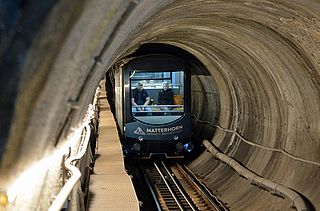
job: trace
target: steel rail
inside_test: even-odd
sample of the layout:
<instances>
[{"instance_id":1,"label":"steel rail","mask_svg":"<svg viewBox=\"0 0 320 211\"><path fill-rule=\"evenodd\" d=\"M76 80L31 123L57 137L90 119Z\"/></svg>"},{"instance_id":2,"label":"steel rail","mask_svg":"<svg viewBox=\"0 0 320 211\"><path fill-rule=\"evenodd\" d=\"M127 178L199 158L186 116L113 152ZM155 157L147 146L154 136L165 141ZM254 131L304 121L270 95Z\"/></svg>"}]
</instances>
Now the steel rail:
<instances>
[{"instance_id":1,"label":"steel rail","mask_svg":"<svg viewBox=\"0 0 320 211\"><path fill-rule=\"evenodd\" d=\"M144 172L143 176L144 174L144 178L146 182L150 192L151 192L152 197L156 205L157 210L159 211L163 210L161 208L161 206L157 197L156 196L156 195L153 189L149 179Z\"/></svg>"},{"instance_id":2,"label":"steel rail","mask_svg":"<svg viewBox=\"0 0 320 211\"><path fill-rule=\"evenodd\" d=\"M156 163L153 163L158 172L163 180L168 189L173 197L175 201L180 209L180 210L184 210L182 206L179 202L179 201L175 195L169 184L167 182L165 176L164 176L159 168Z\"/></svg>"},{"instance_id":3,"label":"steel rail","mask_svg":"<svg viewBox=\"0 0 320 211\"><path fill-rule=\"evenodd\" d=\"M176 186L180 192L191 208L191 209L195 211L197 210L190 201L181 189L177 182L176 181L172 176L170 172L162 160L161 163L164 168L167 172L173 182Z\"/></svg>"},{"instance_id":4,"label":"steel rail","mask_svg":"<svg viewBox=\"0 0 320 211\"><path fill-rule=\"evenodd\" d=\"M187 175L189 178L198 189L203 194L207 197L207 199L211 204L211 205L217 209L217 211L223 211L217 204L217 202L220 206L225 207L219 200L216 196L212 194L210 190L205 186L202 181L198 179L190 169L184 164L185 165L181 166L179 164L179 168L180 168L187 173Z\"/></svg>"}]
</instances>

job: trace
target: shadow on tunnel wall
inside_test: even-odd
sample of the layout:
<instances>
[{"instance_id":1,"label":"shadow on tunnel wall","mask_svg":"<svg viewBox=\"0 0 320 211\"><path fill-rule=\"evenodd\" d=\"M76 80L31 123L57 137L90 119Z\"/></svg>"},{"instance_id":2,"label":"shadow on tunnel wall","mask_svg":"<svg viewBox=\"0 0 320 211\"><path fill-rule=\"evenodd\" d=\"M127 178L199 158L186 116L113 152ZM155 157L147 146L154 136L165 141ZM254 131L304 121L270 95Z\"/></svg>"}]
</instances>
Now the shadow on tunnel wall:
<instances>
[{"instance_id":1,"label":"shadow on tunnel wall","mask_svg":"<svg viewBox=\"0 0 320 211\"><path fill-rule=\"evenodd\" d=\"M0 129L0 161L4 152L9 134L14 112L15 104L21 88L21 83L27 73L24 72L24 66L26 63L28 50L30 49L33 40L39 32L49 12L55 4L55 0L44 1L36 1L28 2L21 0L15 0L11 1L1 1L0 4Z\"/></svg>"}]
</instances>

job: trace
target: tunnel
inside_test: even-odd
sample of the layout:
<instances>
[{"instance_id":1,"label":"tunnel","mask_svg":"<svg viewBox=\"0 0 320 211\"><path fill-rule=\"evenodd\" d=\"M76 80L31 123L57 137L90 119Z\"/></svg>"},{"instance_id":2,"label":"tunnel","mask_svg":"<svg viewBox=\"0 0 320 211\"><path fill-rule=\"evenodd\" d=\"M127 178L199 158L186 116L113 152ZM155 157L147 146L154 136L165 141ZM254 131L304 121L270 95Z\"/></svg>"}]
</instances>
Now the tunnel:
<instances>
[{"instance_id":1,"label":"tunnel","mask_svg":"<svg viewBox=\"0 0 320 211\"><path fill-rule=\"evenodd\" d=\"M65 143L69 136L81 123L97 88L109 69L120 60L141 50L159 49L163 46L173 46L196 60L192 82L192 101L193 131L200 140L206 140L220 152L232 158L253 173L295 191L305 202L310 210L320 210L320 140L320 3L316 0L305 1L299 0L236 0L232 1L226 0L128 0L56 1L52 0L45 3L41 1L13 1L9 3L0 3L1 26L0 37L1 96L0 101L0 153L1 159L0 178L0 192L5 191L18 175ZM240 175L226 163L214 157L208 148L188 163L188 167L199 176L212 192L232 210L294 210L293 203L290 199L256 185ZM16 206L23 206L28 210L47 207L58 188L54 178L59 178L60 162L53 164L49 172L37 179L34 194L26 196L28 203L21 199L16 202Z\"/></svg>"}]
</instances>

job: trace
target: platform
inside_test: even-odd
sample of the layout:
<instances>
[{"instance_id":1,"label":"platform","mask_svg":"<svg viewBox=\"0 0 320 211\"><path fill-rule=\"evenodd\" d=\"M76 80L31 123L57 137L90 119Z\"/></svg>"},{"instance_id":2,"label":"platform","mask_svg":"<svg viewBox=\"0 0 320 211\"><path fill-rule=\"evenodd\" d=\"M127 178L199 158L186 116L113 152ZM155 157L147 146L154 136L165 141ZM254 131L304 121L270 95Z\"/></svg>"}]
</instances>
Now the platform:
<instances>
[{"instance_id":1,"label":"platform","mask_svg":"<svg viewBox=\"0 0 320 211\"><path fill-rule=\"evenodd\" d=\"M139 203L130 177L125 171L121 145L119 139L113 115L110 110L110 107L107 101L105 91L104 84L101 82L101 92L98 99L99 107L99 129L98 144L97 157L94 168L94 174L91 175L89 191L89 202L88 209L93 211L106 210L131 210L129 211L139 210Z\"/></svg>"}]
</instances>

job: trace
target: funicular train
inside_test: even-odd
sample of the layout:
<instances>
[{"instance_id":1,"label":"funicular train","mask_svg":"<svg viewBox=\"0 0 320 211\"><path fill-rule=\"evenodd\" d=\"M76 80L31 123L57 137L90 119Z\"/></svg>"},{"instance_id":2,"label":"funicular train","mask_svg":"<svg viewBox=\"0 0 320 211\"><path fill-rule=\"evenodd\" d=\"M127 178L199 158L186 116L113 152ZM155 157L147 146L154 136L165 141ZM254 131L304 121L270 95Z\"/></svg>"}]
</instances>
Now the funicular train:
<instances>
[{"instance_id":1,"label":"funicular train","mask_svg":"<svg viewBox=\"0 0 320 211\"><path fill-rule=\"evenodd\" d=\"M123 152L127 157L144 158L160 157L169 158L182 158L187 155L193 150L191 126L191 89L190 84L191 76L188 62L181 58L176 56L161 54L156 55L145 55L127 59L120 65L115 66L113 69L115 92L114 96L115 112L118 125L122 136Z\"/></svg>"}]
</instances>

